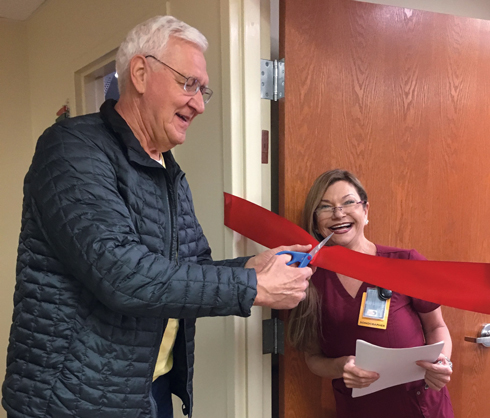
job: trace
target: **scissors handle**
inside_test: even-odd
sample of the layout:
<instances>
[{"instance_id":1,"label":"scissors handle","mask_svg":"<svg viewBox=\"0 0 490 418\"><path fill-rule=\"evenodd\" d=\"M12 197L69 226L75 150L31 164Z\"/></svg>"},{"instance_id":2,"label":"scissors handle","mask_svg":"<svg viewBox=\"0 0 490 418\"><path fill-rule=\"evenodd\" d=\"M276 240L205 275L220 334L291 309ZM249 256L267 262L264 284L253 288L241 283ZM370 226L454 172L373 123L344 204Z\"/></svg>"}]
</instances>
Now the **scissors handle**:
<instances>
[{"instance_id":1,"label":"scissors handle","mask_svg":"<svg viewBox=\"0 0 490 418\"><path fill-rule=\"evenodd\" d=\"M278 253L275 255L286 254L287 254L291 256L291 260L286 264L289 265L296 263L299 263L298 267L305 267L309 264L312 259L312 257L310 254L302 252L288 251L282 251Z\"/></svg>"}]
</instances>

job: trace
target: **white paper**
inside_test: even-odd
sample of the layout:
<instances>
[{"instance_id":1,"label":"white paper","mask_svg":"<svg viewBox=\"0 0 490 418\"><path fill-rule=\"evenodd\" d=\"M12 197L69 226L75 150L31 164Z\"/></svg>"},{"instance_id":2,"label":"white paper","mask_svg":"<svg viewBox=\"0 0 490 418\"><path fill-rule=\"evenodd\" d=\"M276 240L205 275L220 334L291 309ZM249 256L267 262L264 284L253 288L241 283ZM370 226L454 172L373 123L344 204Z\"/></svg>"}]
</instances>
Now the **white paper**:
<instances>
[{"instance_id":1,"label":"white paper","mask_svg":"<svg viewBox=\"0 0 490 418\"><path fill-rule=\"evenodd\" d=\"M380 347L361 340L357 340L356 345L356 357L355 362L356 366L362 369L376 372L380 375L379 379L366 388L354 388L352 392L352 397L357 397L369 394L386 388L405 383L423 379L425 375L425 370L414 362L421 360L435 362L441 352L444 345L443 341L431 345L409 348L401 348L397 349Z\"/></svg>"}]
</instances>

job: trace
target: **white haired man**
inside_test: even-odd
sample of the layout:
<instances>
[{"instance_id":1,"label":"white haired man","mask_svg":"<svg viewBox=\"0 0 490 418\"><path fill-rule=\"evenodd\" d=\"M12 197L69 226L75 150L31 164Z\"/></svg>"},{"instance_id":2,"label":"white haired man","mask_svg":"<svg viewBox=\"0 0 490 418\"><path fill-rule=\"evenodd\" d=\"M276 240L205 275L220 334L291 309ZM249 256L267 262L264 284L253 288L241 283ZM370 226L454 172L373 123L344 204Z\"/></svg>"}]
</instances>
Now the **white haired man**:
<instances>
[{"instance_id":1,"label":"white haired man","mask_svg":"<svg viewBox=\"0 0 490 418\"><path fill-rule=\"evenodd\" d=\"M154 17L131 30L119 49L116 62L121 94L119 101L105 101L99 113L65 120L47 129L38 142L32 164L25 179L22 227L19 244L14 309L2 403L10 418L72 417L83 418L135 417L172 418L171 392L182 398L184 414L192 415L192 387L195 323L196 317L233 315L248 316L253 304L269 306L277 309L294 307L304 297L312 269L287 266L288 256L274 256L282 249L307 250L309 246L294 246L270 250L251 258L217 261L211 259L209 246L194 212L189 185L169 150L185 141L187 129L194 118L203 112L211 96L204 56L208 41L197 30L172 17Z\"/></svg>"}]
</instances>

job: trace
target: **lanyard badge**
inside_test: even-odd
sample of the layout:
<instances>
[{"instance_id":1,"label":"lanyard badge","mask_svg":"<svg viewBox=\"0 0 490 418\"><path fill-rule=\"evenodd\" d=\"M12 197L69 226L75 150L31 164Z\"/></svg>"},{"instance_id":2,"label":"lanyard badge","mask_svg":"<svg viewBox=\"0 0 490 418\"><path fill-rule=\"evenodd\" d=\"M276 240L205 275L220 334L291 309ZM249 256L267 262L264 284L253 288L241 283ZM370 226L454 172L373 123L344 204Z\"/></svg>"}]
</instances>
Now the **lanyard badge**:
<instances>
[{"instance_id":1,"label":"lanyard badge","mask_svg":"<svg viewBox=\"0 0 490 418\"><path fill-rule=\"evenodd\" d=\"M379 288L368 288L366 292L363 293L359 317L358 325L366 327L381 329L386 329L391 299L391 291Z\"/></svg>"}]
</instances>

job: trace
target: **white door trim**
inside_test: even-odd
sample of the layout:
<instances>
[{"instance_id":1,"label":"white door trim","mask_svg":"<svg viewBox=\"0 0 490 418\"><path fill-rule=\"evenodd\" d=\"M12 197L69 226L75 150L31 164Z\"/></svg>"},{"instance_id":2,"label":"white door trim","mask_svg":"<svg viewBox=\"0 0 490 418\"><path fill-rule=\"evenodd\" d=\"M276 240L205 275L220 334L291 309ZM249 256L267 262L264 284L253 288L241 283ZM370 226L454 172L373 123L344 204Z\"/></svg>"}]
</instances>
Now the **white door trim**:
<instances>
[{"instance_id":1,"label":"white door trim","mask_svg":"<svg viewBox=\"0 0 490 418\"><path fill-rule=\"evenodd\" d=\"M221 31L223 123L224 187L226 191L263 206L263 193L267 196L270 194L268 177L263 175L263 167L261 161L261 109L260 86L261 20L261 0L221 0ZM227 346L226 369L230 371L227 376L227 416L237 418L271 418L270 405L271 390L270 369L270 356L262 354L262 323L263 309L254 306L251 317L246 319L234 317L226 318L226 340ZM226 229L224 239L227 258L260 252L263 248ZM267 177L264 185L263 177Z\"/></svg>"}]
</instances>

